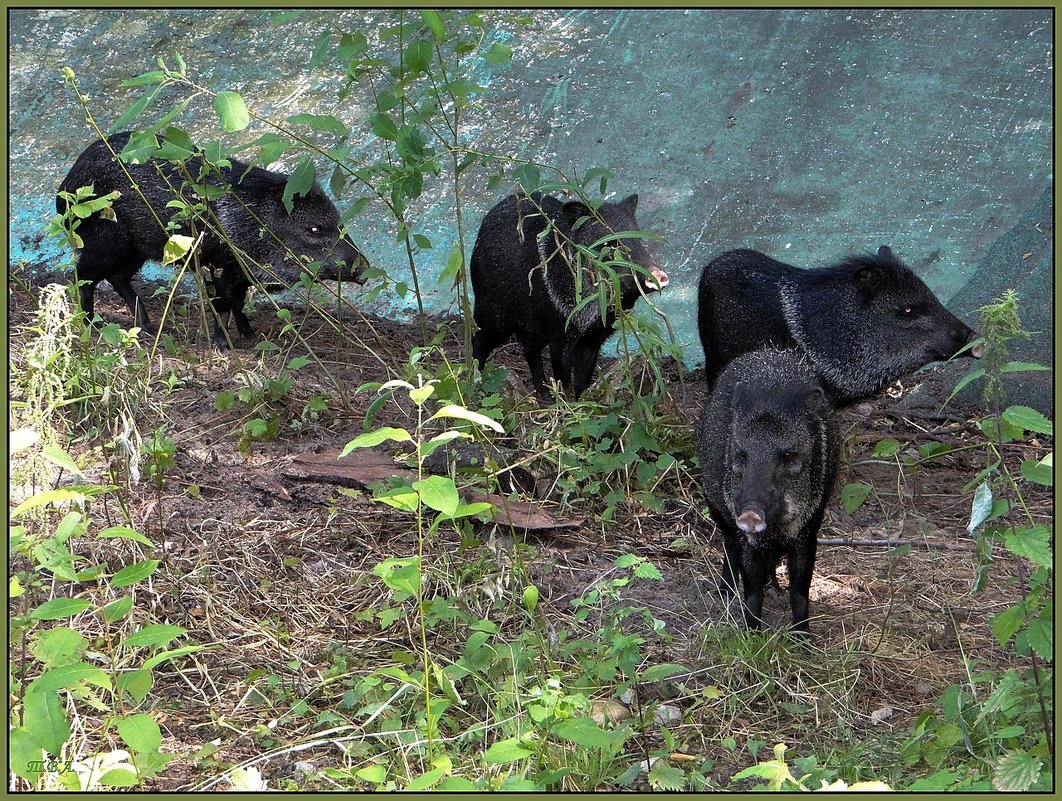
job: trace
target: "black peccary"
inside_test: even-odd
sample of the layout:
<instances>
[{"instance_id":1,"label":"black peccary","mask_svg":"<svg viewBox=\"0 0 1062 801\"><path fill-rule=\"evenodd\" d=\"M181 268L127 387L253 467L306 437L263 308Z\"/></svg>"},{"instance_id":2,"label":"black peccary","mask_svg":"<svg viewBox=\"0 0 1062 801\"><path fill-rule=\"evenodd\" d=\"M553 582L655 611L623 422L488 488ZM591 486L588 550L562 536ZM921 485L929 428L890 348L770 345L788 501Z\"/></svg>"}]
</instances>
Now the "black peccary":
<instances>
[{"instance_id":1,"label":"black peccary","mask_svg":"<svg viewBox=\"0 0 1062 801\"><path fill-rule=\"evenodd\" d=\"M817 534L837 473L839 442L832 407L813 367L798 349L765 348L738 356L723 372L705 403L696 431L704 491L712 518L722 531L724 546L722 589L727 599L736 595L738 574L744 587L744 620L751 629L760 626L764 591L782 555L787 558L793 627L808 633L808 596L816 556Z\"/></svg>"},{"instance_id":2,"label":"black peccary","mask_svg":"<svg viewBox=\"0 0 1062 801\"><path fill-rule=\"evenodd\" d=\"M824 381L830 400L839 405L872 395L896 379L932 361L948 359L979 335L946 309L927 286L884 245L875 254L852 256L827 269L803 270L746 248L722 253L702 270L698 292L698 326L706 360L705 372L710 387L732 358L769 344L779 347L797 346L804 351ZM979 344L966 353L979 359L984 348Z\"/></svg>"},{"instance_id":3,"label":"black peccary","mask_svg":"<svg viewBox=\"0 0 1062 801\"><path fill-rule=\"evenodd\" d=\"M544 378L541 352L548 344L554 376L570 396L577 399L591 382L601 346L614 332L614 314L610 312L603 321L598 302L589 302L572 315L577 305L576 271L582 269L582 299L594 293L594 277L574 254L576 246L589 247L610 234L639 229L635 217L638 196L632 195L618 203L603 202L595 213L579 200L565 202L552 196L535 193L508 196L490 210L482 222L470 261L470 275L475 296L474 319L479 329L473 340L473 354L482 369L489 354L515 336L523 348L537 397L548 404L552 399ZM629 261L642 269L637 274L622 267L619 276L621 308L630 309L641 294L666 287L669 279L638 238L622 238L598 246L598 251L619 247Z\"/></svg>"},{"instance_id":4,"label":"black peccary","mask_svg":"<svg viewBox=\"0 0 1062 801\"><path fill-rule=\"evenodd\" d=\"M338 211L316 181L306 195L293 197L293 210L289 215L282 201L288 176L229 159L231 166L220 168L220 174L201 177L202 159L191 158L186 169L196 182L232 189L207 202L207 213L195 222L196 231L206 232L199 249L201 263L213 272L215 321L214 342L222 348L226 345L224 330L230 311L240 334L248 338L254 334L243 308L247 290L252 282L294 284L305 268L304 259L320 262L317 278L359 282L368 262L355 245L340 233ZM82 220L77 232L85 244L77 258L77 277L81 280L80 303L88 319L93 317L95 287L107 279L126 303L140 328L152 328L142 299L137 294L130 281L148 259L160 260L170 234L191 234L187 220L169 232L165 227L177 211L166 204L179 196L190 203L198 200L177 164L161 159L150 159L144 164L120 164L111 152L119 153L128 141L130 133L119 133L93 143L81 154L60 186L60 191L74 192L78 187L93 185L97 197L118 190L121 196L112 205L116 220L108 220L98 214ZM61 214L65 209L65 202L57 195L56 206Z\"/></svg>"}]
</instances>

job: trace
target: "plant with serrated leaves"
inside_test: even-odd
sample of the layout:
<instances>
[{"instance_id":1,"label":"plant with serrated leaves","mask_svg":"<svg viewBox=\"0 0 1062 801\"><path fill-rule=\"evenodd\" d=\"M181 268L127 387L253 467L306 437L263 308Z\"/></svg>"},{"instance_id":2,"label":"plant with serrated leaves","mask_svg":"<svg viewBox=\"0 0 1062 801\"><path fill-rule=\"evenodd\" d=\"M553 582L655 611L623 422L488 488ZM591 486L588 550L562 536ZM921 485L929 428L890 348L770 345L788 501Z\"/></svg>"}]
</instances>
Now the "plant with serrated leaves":
<instances>
[{"instance_id":1,"label":"plant with serrated leaves","mask_svg":"<svg viewBox=\"0 0 1062 801\"><path fill-rule=\"evenodd\" d=\"M90 505L115 491L118 487L76 483L35 493L10 510L9 551L9 592L13 613L9 621L12 647L10 652L9 759L12 786L24 789L85 791L94 789L139 786L162 771L173 757L160 752L162 735L149 701L156 667L196 650L201 646L167 647L186 630L180 627L153 623L136 607L136 586L154 574L160 560L147 558L155 546L149 538L127 526L98 527L90 514ZM89 539L116 543L108 559L98 561L79 552L78 545ZM81 479L81 471L67 453L53 449L50 460ZM14 459L24 459L39 440L33 436L22 436ZM85 724L97 713L105 718L100 729ZM73 715L81 722L74 728Z\"/></svg>"},{"instance_id":2,"label":"plant with serrated leaves","mask_svg":"<svg viewBox=\"0 0 1062 801\"><path fill-rule=\"evenodd\" d=\"M889 791L893 788L881 781L860 781L850 785L839 778L831 782L818 775L816 771L798 771L799 775L795 774L786 760L786 745L778 742L773 749L774 758L762 761L733 775L730 781L735 782L751 779L760 779L761 783L753 785L749 789L757 791L779 792L806 791Z\"/></svg>"},{"instance_id":3,"label":"plant with serrated leaves","mask_svg":"<svg viewBox=\"0 0 1062 801\"><path fill-rule=\"evenodd\" d=\"M902 753L909 765L922 761L939 769L931 784L920 784L919 789L971 789L1024 790L1049 788L1053 771L1053 560L1051 527L1034 520L1022 492L1029 483L1052 486L1053 450L1040 460L1025 460L1016 475L1005 460L1007 443L1023 440L1027 432L1053 437L1053 423L1040 413L1025 406L1006 406L1002 375L1015 369L1046 369L1036 365L1014 365L1007 358L1007 342L1028 335L1021 326L1015 293L1011 290L981 310L985 346L982 365L974 378L985 377L984 400L992 415L980 421L986 440L987 466L965 488L974 491L968 530L976 539L977 568L972 592L983 589L996 565L992 546L1001 546L1015 558L1021 600L989 617L989 624L1001 649L1012 648L1030 664L1026 671L1009 670L1000 677L991 671L975 671L971 662L969 684L949 687L940 703L939 715L928 711L919 717ZM952 773L958 761L966 760L967 771ZM969 376L957 389L972 381Z\"/></svg>"}]
</instances>

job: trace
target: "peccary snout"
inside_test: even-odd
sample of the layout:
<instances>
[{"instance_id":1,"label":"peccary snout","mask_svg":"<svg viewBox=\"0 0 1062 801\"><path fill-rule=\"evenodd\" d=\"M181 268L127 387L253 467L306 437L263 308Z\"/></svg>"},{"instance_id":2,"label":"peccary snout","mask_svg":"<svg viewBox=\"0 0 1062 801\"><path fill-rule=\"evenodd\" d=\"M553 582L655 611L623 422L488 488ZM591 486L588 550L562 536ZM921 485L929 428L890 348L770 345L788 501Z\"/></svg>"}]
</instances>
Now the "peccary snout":
<instances>
[{"instance_id":1,"label":"peccary snout","mask_svg":"<svg viewBox=\"0 0 1062 801\"><path fill-rule=\"evenodd\" d=\"M344 237L338 241L330 259L322 263L316 275L319 279L350 282L361 285L366 281L365 272L371 265L368 260L354 244L348 238Z\"/></svg>"},{"instance_id":2,"label":"peccary snout","mask_svg":"<svg viewBox=\"0 0 1062 801\"><path fill-rule=\"evenodd\" d=\"M738 527L747 534L756 534L761 533L766 529L765 512L761 506L749 504L743 510L736 520Z\"/></svg>"}]
</instances>

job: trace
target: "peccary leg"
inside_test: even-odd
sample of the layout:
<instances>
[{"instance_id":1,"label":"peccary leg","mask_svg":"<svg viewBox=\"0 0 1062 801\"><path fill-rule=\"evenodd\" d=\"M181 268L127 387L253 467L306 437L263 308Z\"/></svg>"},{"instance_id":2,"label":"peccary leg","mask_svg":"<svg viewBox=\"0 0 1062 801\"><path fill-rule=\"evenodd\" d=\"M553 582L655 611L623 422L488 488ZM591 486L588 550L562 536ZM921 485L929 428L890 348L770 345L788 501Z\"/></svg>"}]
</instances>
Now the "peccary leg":
<instances>
[{"instance_id":1,"label":"peccary leg","mask_svg":"<svg viewBox=\"0 0 1062 801\"><path fill-rule=\"evenodd\" d=\"M136 265L132 272L112 276L108 279L114 289L125 302L133 315L135 325L148 333L153 329L144 302L136 292L131 283L131 276L139 269L140 265Z\"/></svg>"},{"instance_id":2,"label":"peccary leg","mask_svg":"<svg viewBox=\"0 0 1062 801\"><path fill-rule=\"evenodd\" d=\"M473 335L472 346L472 350L473 358L477 361L481 371L484 369L487 358L501 343L496 337L492 337L485 329L481 328Z\"/></svg>"},{"instance_id":3,"label":"peccary leg","mask_svg":"<svg viewBox=\"0 0 1062 801\"><path fill-rule=\"evenodd\" d=\"M528 364L534 389L539 400L544 403L552 403L553 399L545 381L542 357L542 346L521 338L521 343L525 357Z\"/></svg>"},{"instance_id":4,"label":"peccary leg","mask_svg":"<svg viewBox=\"0 0 1062 801\"><path fill-rule=\"evenodd\" d=\"M91 282L83 283L79 288L80 305L85 317L86 322L91 322L94 315L94 296L98 281L92 281Z\"/></svg>"},{"instance_id":5,"label":"peccary leg","mask_svg":"<svg viewBox=\"0 0 1062 801\"><path fill-rule=\"evenodd\" d=\"M742 559L740 571L744 588L744 613L746 625L751 629L758 629L762 624L762 608L764 597L764 592L768 579L769 571L773 569L773 565L768 565L764 559Z\"/></svg>"},{"instance_id":6,"label":"peccary leg","mask_svg":"<svg viewBox=\"0 0 1062 801\"><path fill-rule=\"evenodd\" d=\"M809 634L809 594L816 554L814 535L812 532L810 543L798 543L790 549L788 556L790 587L789 591L793 622L793 629ZM817 532L823 513L820 511L813 519L805 531Z\"/></svg>"},{"instance_id":7,"label":"peccary leg","mask_svg":"<svg viewBox=\"0 0 1062 801\"><path fill-rule=\"evenodd\" d=\"M719 588L725 600L729 602L737 593L737 583L738 575L734 568L735 564L740 565L741 557L741 547L729 537L724 535L724 551ZM712 516L715 517L715 511Z\"/></svg>"},{"instance_id":8,"label":"peccary leg","mask_svg":"<svg viewBox=\"0 0 1062 801\"><path fill-rule=\"evenodd\" d=\"M572 351L570 360L572 373L570 391L573 398L578 399L584 391L590 385L599 355L600 347L595 347L588 343L579 343Z\"/></svg>"},{"instance_id":9,"label":"peccary leg","mask_svg":"<svg viewBox=\"0 0 1062 801\"><path fill-rule=\"evenodd\" d=\"M231 309L231 299L226 289L219 290L212 299L212 304L215 314L213 340L214 346L221 350L227 350L229 346L226 336L226 331Z\"/></svg>"},{"instance_id":10,"label":"peccary leg","mask_svg":"<svg viewBox=\"0 0 1062 801\"><path fill-rule=\"evenodd\" d=\"M239 333L244 337L249 338L254 336L254 332L249 320L244 311L244 307L246 302L247 291L250 286L245 283L240 283L232 287L230 291L230 300L232 315Z\"/></svg>"},{"instance_id":11,"label":"peccary leg","mask_svg":"<svg viewBox=\"0 0 1062 801\"><path fill-rule=\"evenodd\" d=\"M554 379L561 383L566 392L571 382L571 366L568 348L563 335L553 337L549 344Z\"/></svg>"}]
</instances>

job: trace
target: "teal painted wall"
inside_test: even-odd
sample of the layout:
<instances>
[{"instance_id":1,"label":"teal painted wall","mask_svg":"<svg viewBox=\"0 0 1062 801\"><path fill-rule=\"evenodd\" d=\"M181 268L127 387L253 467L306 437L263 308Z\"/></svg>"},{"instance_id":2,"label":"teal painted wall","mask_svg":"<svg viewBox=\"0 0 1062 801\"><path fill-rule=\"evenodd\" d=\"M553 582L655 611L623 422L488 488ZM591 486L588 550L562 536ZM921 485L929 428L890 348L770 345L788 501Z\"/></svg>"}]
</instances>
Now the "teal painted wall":
<instances>
[{"instance_id":1,"label":"teal painted wall","mask_svg":"<svg viewBox=\"0 0 1062 801\"><path fill-rule=\"evenodd\" d=\"M974 307L1018 282L1026 302L1044 307L1053 287L1053 22L1050 10L558 10L531 11L532 24L520 27L493 12L493 37L514 47L511 65L475 64L474 78L487 86L482 112L469 120L468 142L485 151L554 163L571 172L604 165L616 173L609 189L620 196L638 191L640 224L666 237L654 249L673 281L660 298L691 366L703 361L696 333L695 286L702 266L722 250L749 245L801 266L822 265L851 252L890 244L958 314L975 324ZM214 90L239 90L258 113L279 118L298 112L331 113L364 130L363 153L379 148L367 125L368 97L358 90L342 105L334 99L342 80L335 68L305 69L315 39L325 30L374 32L389 11L316 11L278 27L264 11L15 11L10 11L10 260L47 269L61 254L41 238L59 180L92 136L58 70L71 65L104 127L138 95L119 82L179 50L198 81ZM453 204L444 181L431 181L413 210L419 229L437 243L422 264L441 268L455 238ZM406 257L395 241L395 226L380 206L357 217L355 238L372 260L401 275ZM465 177L471 240L479 219L506 190L486 191L487 171L472 169ZM206 100L191 105L180 124L203 139L220 136ZM1035 260L1006 246L1031 214L1041 234ZM457 310L453 295L431 286L432 310ZM1051 361L1050 336L1039 339L1037 357ZM251 139L263 132L253 128L235 136ZM1035 318L1051 328L1050 313Z\"/></svg>"}]
</instances>

